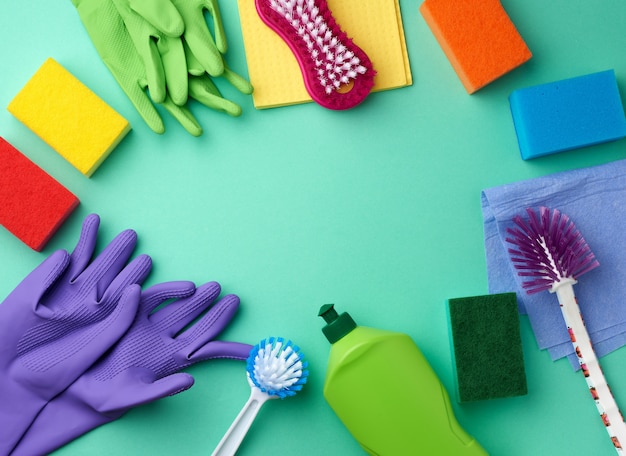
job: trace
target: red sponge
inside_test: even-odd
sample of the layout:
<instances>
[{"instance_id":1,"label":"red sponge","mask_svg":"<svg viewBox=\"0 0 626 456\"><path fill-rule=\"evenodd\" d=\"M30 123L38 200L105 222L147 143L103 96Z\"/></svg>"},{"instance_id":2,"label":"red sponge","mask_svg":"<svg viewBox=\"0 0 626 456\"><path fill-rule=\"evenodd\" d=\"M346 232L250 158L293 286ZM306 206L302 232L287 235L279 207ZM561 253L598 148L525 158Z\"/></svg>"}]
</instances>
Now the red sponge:
<instances>
[{"instance_id":1,"label":"red sponge","mask_svg":"<svg viewBox=\"0 0 626 456\"><path fill-rule=\"evenodd\" d=\"M532 55L521 36L498 0L425 0L420 7L420 11L453 67L468 93L473 93L530 59Z\"/></svg>"},{"instance_id":2,"label":"red sponge","mask_svg":"<svg viewBox=\"0 0 626 456\"><path fill-rule=\"evenodd\" d=\"M41 251L52 236L79 203L79 199L0 136L0 223L13 234L34 250Z\"/></svg>"}]
</instances>

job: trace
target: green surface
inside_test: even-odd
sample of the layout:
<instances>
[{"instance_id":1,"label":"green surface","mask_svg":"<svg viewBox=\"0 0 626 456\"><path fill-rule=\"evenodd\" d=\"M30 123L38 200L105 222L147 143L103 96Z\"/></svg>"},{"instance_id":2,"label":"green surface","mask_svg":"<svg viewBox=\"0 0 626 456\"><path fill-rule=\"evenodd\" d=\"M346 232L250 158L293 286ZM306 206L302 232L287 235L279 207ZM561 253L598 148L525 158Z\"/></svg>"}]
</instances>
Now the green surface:
<instances>
[{"instance_id":1,"label":"green surface","mask_svg":"<svg viewBox=\"0 0 626 456\"><path fill-rule=\"evenodd\" d=\"M317 312L321 304L333 302L359 316L359 324L408 333L416 342L450 393L454 386L446 317L445 298L487 294L480 201L480 189L523 179L624 158L624 140L524 162L520 158L507 98L514 89L614 68L622 96L626 95L626 4L621 0L585 2L531 0L502 2L534 54L528 63L469 97L418 11L419 1L401 0L414 86L371 95L364 104L348 112L331 112L312 104L256 112L251 99L226 88L225 92L243 105L243 116L235 119L194 104L192 110L205 129L202 137L193 138L168 117L165 134L159 137L147 128L99 59L70 1L0 2L0 134L77 195L82 203L41 254L31 250L4 230L0 230L0 296L6 296L26 274L55 249L73 247L84 215L94 211L102 215L101 246L124 228L133 227L139 234L138 252L150 253L155 263L149 284L167 280L220 281L224 291L241 295L241 312L223 337L253 343L271 334L297 341L310 363L310 381L297 397L265 404L238 455L357 455L363 453L322 398L322 386L329 348ZM522 317L521 329L529 391L526 396L453 406L459 423L493 455L608 455L615 454L580 373L574 373L566 360L553 363L547 353L538 350L527 319ZM134 410L119 420L94 431L59 451L58 455L165 454L210 454L248 397L243 363L223 360L189 368L197 383L189 392ZM82 175L3 109L48 56L57 60L131 122L134 128L90 179ZM219 1L229 42L228 60L235 71L247 74L236 1ZM619 404L626 408L626 348L602 358L603 369Z\"/></svg>"}]
</instances>

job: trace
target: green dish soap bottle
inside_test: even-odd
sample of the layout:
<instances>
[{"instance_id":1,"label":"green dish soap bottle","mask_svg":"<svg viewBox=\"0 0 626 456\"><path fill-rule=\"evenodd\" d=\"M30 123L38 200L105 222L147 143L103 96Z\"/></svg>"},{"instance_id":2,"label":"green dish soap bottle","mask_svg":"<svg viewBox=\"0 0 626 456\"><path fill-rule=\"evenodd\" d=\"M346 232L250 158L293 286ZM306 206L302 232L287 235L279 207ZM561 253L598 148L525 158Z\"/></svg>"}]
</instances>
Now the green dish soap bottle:
<instances>
[{"instance_id":1,"label":"green dish soap bottle","mask_svg":"<svg viewBox=\"0 0 626 456\"><path fill-rule=\"evenodd\" d=\"M357 325L348 313L338 314L332 303L321 306L319 314L328 324L321 329L331 345L323 393L325 398L333 410L368 455L385 456L424 455L447 456L485 456L486 452L475 439L466 433L455 418L448 394L426 359L411 338L405 334Z\"/></svg>"}]
</instances>

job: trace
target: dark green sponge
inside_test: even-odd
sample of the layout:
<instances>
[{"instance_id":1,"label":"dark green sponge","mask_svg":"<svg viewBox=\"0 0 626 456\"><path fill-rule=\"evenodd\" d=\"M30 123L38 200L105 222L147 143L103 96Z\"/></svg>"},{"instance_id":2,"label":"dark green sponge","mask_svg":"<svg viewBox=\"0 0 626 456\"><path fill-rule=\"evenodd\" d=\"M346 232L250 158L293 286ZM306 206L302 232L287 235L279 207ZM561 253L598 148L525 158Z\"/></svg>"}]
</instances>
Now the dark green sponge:
<instances>
[{"instance_id":1,"label":"dark green sponge","mask_svg":"<svg viewBox=\"0 0 626 456\"><path fill-rule=\"evenodd\" d=\"M527 386L520 332L520 323L515 292L490 295L451 299L447 301L453 364L455 372L457 401L465 402L525 395L527 391Z\"/></svg>"}]
</instances>

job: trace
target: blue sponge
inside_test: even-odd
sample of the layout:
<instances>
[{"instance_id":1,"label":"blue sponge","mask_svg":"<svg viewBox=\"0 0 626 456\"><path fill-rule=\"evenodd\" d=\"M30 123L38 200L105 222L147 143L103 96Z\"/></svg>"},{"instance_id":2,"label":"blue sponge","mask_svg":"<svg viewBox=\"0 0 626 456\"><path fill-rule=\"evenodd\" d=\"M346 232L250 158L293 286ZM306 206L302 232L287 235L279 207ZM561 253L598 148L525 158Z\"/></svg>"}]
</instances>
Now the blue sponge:
<instances>
[{"instance_id":1,"label":"blue sponge","mask_svg":"<svg viewBox=\"0 0 626 456\"><path fill-rule=\"evenodd\" d=\"M619 139L626 136L626 119L613 69L600 72L517 90L511 93L509 100L522 158L526 160L554 153Z\"/></svg>"}]
</instances>

